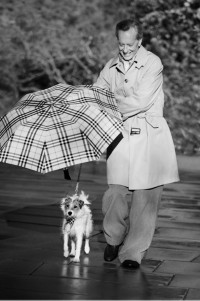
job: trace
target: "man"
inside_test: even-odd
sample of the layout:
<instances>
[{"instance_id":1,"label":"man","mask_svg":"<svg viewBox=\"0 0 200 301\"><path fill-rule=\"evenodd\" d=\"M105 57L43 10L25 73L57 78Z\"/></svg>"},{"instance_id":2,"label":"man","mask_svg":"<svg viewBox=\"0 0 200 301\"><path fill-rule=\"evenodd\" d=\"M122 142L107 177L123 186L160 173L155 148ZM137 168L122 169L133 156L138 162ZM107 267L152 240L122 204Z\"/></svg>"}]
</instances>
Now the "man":
<instances>
[{"instance_id":1,"label":"man","mask_svg":"<svg viewBox=\"0 0 200 301\"><path fill-rule=\"evenodd\" d=\"M163 116L164 96L162 86L163 80L162 73L163 67L159 57L148 51L142 45L142 29L140 24L137 20L129 19L119 22L116 26L116 35L119 47L119 53L107 63L101 72L99 77L94 85L107 89L113 92L124 122L123 138L112 151L107 159L107 179L109 187L103 198L102 210L104 215L103 225L104 233L107 243L104 255L105 261L112 261L118 256L123 267L135 269L139 267L142 259L152 240L155 229L158 207L164 185L179 180L176 156L174 146L169 128ZM131 202L130 207L127 196L131 194Z\"/></svg>"}]
</instances>

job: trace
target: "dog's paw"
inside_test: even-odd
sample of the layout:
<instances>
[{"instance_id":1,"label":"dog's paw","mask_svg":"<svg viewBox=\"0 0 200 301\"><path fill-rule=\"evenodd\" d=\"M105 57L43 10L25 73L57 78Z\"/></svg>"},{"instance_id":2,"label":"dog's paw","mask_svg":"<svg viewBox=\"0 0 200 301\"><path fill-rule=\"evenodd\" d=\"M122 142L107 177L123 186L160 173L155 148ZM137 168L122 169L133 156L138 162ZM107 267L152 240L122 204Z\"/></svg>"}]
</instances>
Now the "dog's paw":
<instances>
[{"instance_id":1,"label":"dog's paw","mask_svg":"<svg viewBox=\"0 0 200 301\"><path fill-rule=\"evenodd\" d=\"M74 257L75 256L75 252L71 251L69 255L70 257Z\"/></svg>"},{"instance_id":2,"label":"dog's paw","mask_svg":"<svg viewBox=\"0 0 200 301\"><path fill-rule=\"evenodd\" d=\"M84 248L85 253L88 254L89 254L90 250L89 244L88 246L87 244Z\"/></svg>"},{"instance_id":3,"label":"dog's paw","mask_svg":"<svg viewBox=\"0 0 200 301\"><path fill-rule=\"evenodd\" d=\"M75 262L80 262L80 258L78 257L74 257L72 261Z\"/></svg>"},{"instance_id":4,"label":"dog's paw","mask_svg":"<svg viewBox=\"0 0 200 301\"><path fill-rule=\"evenodd\" d=\"M64 257L67 257L65 258L69 257L69 251L64 251L64 255L63 253Z\"/></svg>"}]
</instances>

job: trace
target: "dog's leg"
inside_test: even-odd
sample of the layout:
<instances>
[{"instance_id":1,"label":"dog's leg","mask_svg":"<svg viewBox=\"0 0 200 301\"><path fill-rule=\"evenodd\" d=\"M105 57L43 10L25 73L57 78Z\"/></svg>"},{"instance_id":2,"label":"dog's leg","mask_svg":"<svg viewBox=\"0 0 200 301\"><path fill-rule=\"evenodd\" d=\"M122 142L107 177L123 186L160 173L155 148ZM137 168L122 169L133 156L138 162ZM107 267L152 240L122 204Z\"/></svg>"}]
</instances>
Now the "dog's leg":
<instances>
[{"instance_id":1,"label":"dog's leg","mask_svg":"<svg viewBox=\"0 0 200 301\"><path fill-rule=\"evenodd\" d=\"M64 257L68 257L69 256L69 252L68 243L69 237L68 233L64 233Z\"/></svg>"},{"instance_id":2,"label":"dog's leg","mask_svg":"<svg viewBox=\"0 0 200 301\"><path fill-rule=\"evenodd\" d=\"M86 254L89 254L90 250L89 241L89 237L93 229L93 223L91 218L89 215L89 219L88 217L86 225L85 240L85 245L84 250Z\"/></svg>"},{"instance_id":3,"label":"dog's leg","mask_svg":"<svg viewBox=\"0 0 200 301\"><path fill-rule=\"evenodd\" d=\"M71 241L71 247L70 256L75 256L75 250L76 252L75 246L75 242L72 238Z\"/></svg>"},{"instance_id":4,"label":"dog's leg","mask_svg":"<svg viewBox=\"0 0 200 301\"><path fill-rule=\"evenodd\" d=\"M76 249L75 256L73 260L75 262L80 262L80 256L82 244L83 239L83 235L82 233L78 233L77 237L76 238Z\"/></svg>"},{"instance_id":5,"label":"dog's leg","mask_svg":"<svg viewBox=\"0 0 200 301\"><path fill-rule=\"evenodd\" d=\"M85 239L85 243L84 250L86 254L89 254L90 250L89 242L89 238L86 237Z\"/></svg>"}]
</instances>

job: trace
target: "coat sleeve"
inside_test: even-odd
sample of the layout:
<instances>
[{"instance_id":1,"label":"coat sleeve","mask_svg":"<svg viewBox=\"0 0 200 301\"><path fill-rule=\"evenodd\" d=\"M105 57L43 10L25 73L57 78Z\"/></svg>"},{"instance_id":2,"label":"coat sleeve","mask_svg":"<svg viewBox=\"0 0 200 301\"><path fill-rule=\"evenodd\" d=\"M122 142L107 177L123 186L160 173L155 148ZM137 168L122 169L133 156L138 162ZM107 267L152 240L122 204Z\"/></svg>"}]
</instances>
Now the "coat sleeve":
<instances>
[{"instance_id":1,"label":"coat sleeve","mask_svg":"<svg viewBox=\"0 0 200 301\"><path fill-rule=\"evenodd\" d=\"M131 92L129 96L125 97L125 99L121 99L116 96L118 106L120 111L125 118L135 115L141 112L145 112L149 110L156 100L161 99L163 100L163 89L162 91L163 78L162 74L163 66L159 58L155 56L145 68L144 73L139 83L136 87L132 86L130 89Z\"/></svg>"},{"instance_id":2,"label":"coat sleeve","mask_svg":"<svg viewBox=\"0 0 200 301\"><path fill-rule=\"evenodd\" d=\"M110 66L110 60L105 66L100 73L99 77L98 77L96 82L92 85L94 86L101 87L99 88L105 89L110 91L110 79L109 74L110 76L109 72L110 74L109 70Z\"/></svg>"}]
</instances>

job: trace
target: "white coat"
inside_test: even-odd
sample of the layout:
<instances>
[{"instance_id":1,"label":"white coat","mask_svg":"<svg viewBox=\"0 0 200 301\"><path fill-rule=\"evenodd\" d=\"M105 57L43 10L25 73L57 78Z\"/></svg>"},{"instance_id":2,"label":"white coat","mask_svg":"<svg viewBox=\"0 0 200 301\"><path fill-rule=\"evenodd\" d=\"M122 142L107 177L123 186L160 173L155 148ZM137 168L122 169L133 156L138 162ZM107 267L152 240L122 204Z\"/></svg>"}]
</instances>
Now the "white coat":
<instances>
[{"instance_id":1,"label":"white coat","mask_svg":"<svg viewBox=\"0 0 200 301\"><path fill-rule=\"evenodd\" d=\"M163 116L164 96L162 87L163 81L162 73L163 67L159 58L151 52L146 50L142 45L136 55L134 62L125 73L123 65L118 56L110 60L105 66L101 72L99 77L94 85L107 89L113 92L124 121L123 139L117 145L107 160L107 178L108 184L117 184L125 186L131 190L140 189L147 189L177 181L179 180L177 163L174 145L169 128L166 121ZM132 129L139 133L130 135Z\"/></svg>"}]
</instances>

